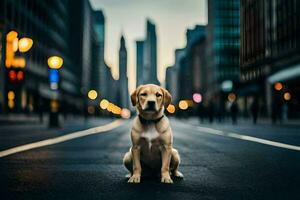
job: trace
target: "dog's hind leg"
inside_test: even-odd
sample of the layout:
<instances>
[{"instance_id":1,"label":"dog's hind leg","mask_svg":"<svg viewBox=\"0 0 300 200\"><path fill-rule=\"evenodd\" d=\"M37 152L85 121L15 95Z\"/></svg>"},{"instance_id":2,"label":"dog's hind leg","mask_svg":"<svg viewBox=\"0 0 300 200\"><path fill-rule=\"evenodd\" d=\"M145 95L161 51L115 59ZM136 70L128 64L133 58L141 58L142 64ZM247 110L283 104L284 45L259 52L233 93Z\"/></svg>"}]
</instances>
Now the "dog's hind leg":
<instances>
[{"instance_id":1,"label":"dog's hind leg","mask_svg":"<svg viewBox=\"0 0 300 200\"><path fill-rule=\"evenodd\" d=\"M178 169L180 162L180 156L177 150L173 148L172 151L172 153L170 165L170 169L172 176L180 178L183 178L183 174L182 173L178 171Z\"/></svg>"},{"instance_id":2,"label":"dog's hind leg","mask_svg":"<svg viewBox=\"0 0 300 200\"><path fill-rule=\"evenodd\" d=\"M123 163L126 168L130 173L131 174L127 174L126 177L126 178L130 178L132 173L133 164L132 162L132 158L131 151L130 151L126 153L123 158Z\"/></svg>"}]
</instances>

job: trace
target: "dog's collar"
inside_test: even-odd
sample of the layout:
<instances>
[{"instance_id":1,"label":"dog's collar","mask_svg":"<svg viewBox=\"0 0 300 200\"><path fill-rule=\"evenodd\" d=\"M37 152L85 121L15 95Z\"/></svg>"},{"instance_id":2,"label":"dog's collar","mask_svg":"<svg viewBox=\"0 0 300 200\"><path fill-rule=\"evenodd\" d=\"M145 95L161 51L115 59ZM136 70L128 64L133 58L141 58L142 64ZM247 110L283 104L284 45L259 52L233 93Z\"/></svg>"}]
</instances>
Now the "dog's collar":
<instances>
[{"instance_id":1,"label":"dog's collar","mask_svg":"<svg viewBox=\"0 0 300 200\"><path fill-rule=\"evenodd\" d=\"M164 116L163 114L161 117L160 117L156 119L150 120L148 120L144 118L140 115L138 115L139 119L141 123L141 124L145 125L143 124L150 124L154 123L155 124L159 122Z\"/></svg>"}]
</instances>

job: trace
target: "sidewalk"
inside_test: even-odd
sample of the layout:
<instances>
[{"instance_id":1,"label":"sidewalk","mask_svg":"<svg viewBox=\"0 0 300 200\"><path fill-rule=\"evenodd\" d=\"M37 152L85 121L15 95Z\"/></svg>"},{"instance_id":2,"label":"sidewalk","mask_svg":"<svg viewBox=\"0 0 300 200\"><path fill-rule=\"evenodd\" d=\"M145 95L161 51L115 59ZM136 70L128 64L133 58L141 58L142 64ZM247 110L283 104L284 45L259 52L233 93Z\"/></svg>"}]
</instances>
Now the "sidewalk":
<instances>
[{"instance_id":1,"label":"sidewalk","mask_svg":"<svg viewBox=\"0 0 300 200\"><path fill-rule=\"evenodd\" d=\"M257 124L254 126L264 126L283 127L299 127L300 129L300 119L295 119L284 121L281 123L277 122L276 124L272 124L272 123L271 119L264 118L260 118L257 120ZM203 122L197 117L196 117L192 117L179 119L183 121L188 121L186 122L192 125L202 125L206 126L215 125L232 125L232 121L231 120L230 118L226 118L221 122L220 122L216 119L214 119L213 123L210 124L208 120L208 119L203 120ZM254 125L251 118L238 118L237 125L233 125L234 126L252 126Z\"/></svg>"},{"instance_id":2,"label":"sidewalk","mask_svg":"<svg viewBox=\"0 0 300 200\"><path fill-rule=\"evenodd\" d=\"M48 125L47 120L44 121L44 123L32 123L14 124L4 125L0 126L0 151L13 147L38 141L51 138L60 136L74 132L90 128L104 125L109 123L113 121L113 118L91 118L85 121L83 117L78 117L76 118L71 118L65 121L61 121L61 127L57 128L49 128Z\"/></svg>"},{"instance_id":3,"label":"sidewalk","mask_svg":"<svg viewBox=\"0 0 300 200\"><path fill-rule=\"evenodd\" d=\"M7 126L26 125L34 125L47 126L48 124L48 120L49 116L48 113L44 113L42 123L40 120L39 115L35 114L29 114L31 115L25 114L9 114L5 115L1 114L0 117L0 127ZM59 117L60 122L64 124L67 123L85 123L86 121L83 116L80 116L70 115L65 119L61 114ZM98 117L99 118L93 117L89 117L87 121L91 122L96 120L96 121L100 119L108 119L110 118L106 118Z\"/></svg>"},{"instance_id":4,"label":"sidewalk","mask_svg":"<svg viewBox=\"0 0 300 200\"><path fill-rule=\"evenodd\" d=\"M9 114L5 115L1 114L0 117L0 127L1 125L5 125L26 124L30 124L39 123L39 119L38 115L34 115L18 114Z\"/></svg>"}]
</instances>

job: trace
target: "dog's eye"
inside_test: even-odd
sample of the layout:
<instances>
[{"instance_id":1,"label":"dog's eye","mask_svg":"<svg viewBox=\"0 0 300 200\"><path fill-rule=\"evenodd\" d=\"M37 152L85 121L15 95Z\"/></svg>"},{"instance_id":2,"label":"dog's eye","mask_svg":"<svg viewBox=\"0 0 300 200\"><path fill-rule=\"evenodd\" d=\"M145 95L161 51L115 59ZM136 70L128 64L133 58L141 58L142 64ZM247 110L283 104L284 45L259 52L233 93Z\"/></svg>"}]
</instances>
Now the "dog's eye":
<instances>
[{"instance_id":1,"label":"dog's eye","mask_svg":"<svg viewBox=\"0 0 300 200\"><path fill-rule=\"evenodd\" d=\"M159 92L158 94L157 92L156 97L161 97L162 96Z\"/></svg>"},{"instance_id":2,"label":"dog's eye","mask_svg":"<svg viewBox=\"0 0 300 200\"><path fill-rule=\"evenodd\" d=\"M140 96L147 96L147 93L141 93Z\"/></svg>"}]
</instances>

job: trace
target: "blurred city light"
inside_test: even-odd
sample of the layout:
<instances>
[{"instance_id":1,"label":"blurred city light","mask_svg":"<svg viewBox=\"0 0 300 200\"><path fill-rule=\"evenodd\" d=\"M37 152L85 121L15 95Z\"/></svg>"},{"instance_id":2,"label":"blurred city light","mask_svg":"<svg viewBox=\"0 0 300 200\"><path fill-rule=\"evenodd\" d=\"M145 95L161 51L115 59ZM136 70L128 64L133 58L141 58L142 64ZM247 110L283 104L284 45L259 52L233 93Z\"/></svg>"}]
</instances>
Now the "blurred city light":
<instances>
[{"instance_id":1,"label":"blurred city light","mask_svg":"<svg viewBox=\"0 0 300 200\"><path fill-rule=\"evenodd\" d=\"M13 109L15 105L14 100L9 100L8 103L8 107L11 109Z\"/></svg>"},{"instance_id":2,"label":"blurred city light","mask_svg":"<svg viewBox=\"0 0 300 200\"><path fill-rule=\"evenodd\" d=\"M12 61L12 65L16 68L24 68L26 64L25 58L20 57L18 58L14 58Z\"/></svg>"},{"instance_id":3,"label":"blurred city light","mask_svg":"<svg viewBox=\"0 0 300 200\"><path fill-rule=\"evenodd\" d=\"M92 100L95 100L97 97L98 96L97 91L93 90L90 90L88 93L88 98Z\"/></svg>"},{"instance_id":4,"label":"blurred city light","mask_svg":"<svg viewBox=\"0 0 300 200\"><path fill-rule=\"evenodd\" d=\"M112 107L112 113L115 114L120 115L122 110L121 108L115 105Z\"/></svg>"},{"instance_id":5,"label":"blurred city light","mask_svg":"<svg viewBox=\"0 0 300 200\"><path fill-rule=\"evenodd\" d=\"M15 100L15 92L13 91L9 91L7 95L8 103L8 107L11 109L13 109L15 105L14 98Z\"/></svg>"},{"instance_id":6,"label":"blurred city light","mask_svg":"<svg viewBox=\"0 0 300 200\"><path fill-rule=\"evenodd\" d=\"M18 71L17 74L17 79L18 81L22 81L24 77L24 75L23 71Z\"/></svg>"},{"instance_id":7,"label":"blurred city light","mask_svg":"<svg viewBox=\"0 0 300 200\"><path fill-rule=\"evenodd\" d=\"M289 101L291 98L291 94L289 92L285 92L283 96L284 98L284 100Z\"/></svg>"},{"instance_id":8,"label":"blurred city light","mask_svg":"<svg viewBox=\"0 0 300 200\"><path fill-rule=\"evenodd\" d=\"M176 109L174 105L172 104L171 104L167 107L167 111L172 114L173 113L175 113Z\"/></svg>"},{"instance_id":9,"label":"blurred city light","mask_svg":"<svg viewBox=\"0 0 300 200\"><path fill-rule=\"evenodd\" d=\"M129 119L131 115L130 111L126 108L123 108L121 112L121 117L125 119Z\"/></svg>"},{"instance_id":10,"label":"blurred city light","mask_svg":"<svg viewBox=\"0 0 300 200\"><path fill-rule=\"evenodd\" d=\"M234 93L230 93L229 95L228 93L228 98L227 98L229 102L234 102L236 99L236 95Z\"/></svg>"},{"instance_id":11,"label":"blurred city light","mask_svg":"<svg viewBox=\"0 0 300 200\"><path fill-rule=\"evenodd\" d=\"M90 114L94 114L95 113L95 109L94 106L88 106L88 113Z\"/></svg>"},{"instance_id":12,"label":"blurred city light","mask_svg":"<svg viewBox=\"0 0 300 200\"><path fill-rule=\"evenodd\" d=\"M23 37L25 38L21 38L18 43L18 45L19 51L23 53L29 51L31 48L33 44L33 40L27 37Z\"/></svg>"},{"instance_id":13,"label":"blurred city light","mask_svg":"<svg viewBox=\"0 0 300 200\"><path fill-rule=\"evenodd\" d=\"M108 105L109 105L109 101L105 99L102 99L100 102L100 108L104 110L107 109Z\"/></svg>"},{"instance_id":14,"label":"blurred city light","mask_svg":"<svg viewBox=\"0 0 300 200\"><path fill-rule=\"evenodd\" d=\"M181 100L179 103L179 108L183 110L186 110L188 107L189 106L187 101L185 100Z\"/></svg>"},{"instance_id":15,"label":"blurred city light","mask_svg":"<svg viewBox=\"0 0 300 200\"><path fill-rule=\"evenodd\" d=\"M63 59L61 57L55 56L51 56L50 58L49 56L47 63L48 61L48 66L52 69L60 69L62 67L63 63Z\"/></svg>"},{"instance_id":16,"label":"blurred city light","mask_svg":"<svg viewBox=\"0 0 300 200\"><path fill-rule=\"evenodd\" d=\"M7 41L12 42L13 42L14 39L17 38L18 34L16 31L11 31L7 34L6 39Z\"/></svg>"},{"instance_id":17,"label":"blurred city light","mask_svg":"<svg viewBox=\"0 0 300 200\"><path fill-rule=\"evenodd\" d=\"M18 38L15 38L12 43L13 50L15 53L18 49Z\"/></svg>"},{"instance_id":18,"label":"blurred city light","mask_svg":"<svg viewBox=\"0 0 300 200\"><path fill-rule=\"evenodd\" d=\"M227 81L223 81L221 86L223 91L226 92L228 92L232 90L233 86L233 82L230 80L225 80Z\"/></svg>"},{"instance_id":19,"label":"blurred city light","mask_svg":"<svg viewBox=\"0 0 300 200\"><path fill-rule=\"evenodd\" d=\"M111 112L112 112L112 111L114 104L113 103L109 103L108 107L107 108L108 111Z\"/></svg>"},{"instance_id":20,"label":"blurred city light","mask_svg":"<svg viewBox=\"0 0 300 200\"><path fill-rule=\"evenodd\" d=\"M59 103L56 99L52 99L50 103L50 106L51 112L55 113L58 112L59 107Z\"/></svg>"},{"instance_id":21,"label":"blurred city light","mask_svg":"<svg viewBox=\"0 0 300 200\"><path fill-rule=\"evenodd\" d=\"M57 69L50 69L49 74L49 79L50 83L58 83L59 79L59 73Z\"/></svg>"},{"instance_id":22,"label":"blurred city light","mask_svg":"<svg viewBox=\"0 0 300 200\"><path fill-rule=\"evenodd\" d=\"M58 88L58 83L54 82L51 82L50 85L50 89L53 90L57 90Z\"/></svg>"},{"instance_id":23,"label":"blurred city light","mask_svg":"<svg viewBox=\"0 0 300 200\"><path fill-rule=\"evenodd\" d=\"M11 81L15 81L16 79L16 72L14 70L10 70L8 74L10 82Z\"/></svg>"},{"instance_id":24,"label":"blurred city light","mask_svg":"<svg viewBox=\"0 0 300 200\"><path fill-rule=\"evenodd\" d=\"M278 82L274 84L274 89L278 91L280 91L283 87L282 83Z\"/></svg>"},{"instance_id":25,"label":"blurred city light","mask_svg":"<svg viewBox=\"0 0 300 200\"><path fill-rule=\"evenodd\" d=\"M195 93L194 92L193 97L194 102L199 103L202 101L202 95L199 93Z\"/></svg>"},{"instance_id":26,"label":"blurred city light","mask_svg":"<svg viewBox=\"0 0 300 200\"><path fill-rule=\"evenodd\" d=\"M14 100L15 96L15 93L13 91L9 91L7 95L8 100Z\"/></svg>"}]
</instances>

